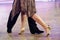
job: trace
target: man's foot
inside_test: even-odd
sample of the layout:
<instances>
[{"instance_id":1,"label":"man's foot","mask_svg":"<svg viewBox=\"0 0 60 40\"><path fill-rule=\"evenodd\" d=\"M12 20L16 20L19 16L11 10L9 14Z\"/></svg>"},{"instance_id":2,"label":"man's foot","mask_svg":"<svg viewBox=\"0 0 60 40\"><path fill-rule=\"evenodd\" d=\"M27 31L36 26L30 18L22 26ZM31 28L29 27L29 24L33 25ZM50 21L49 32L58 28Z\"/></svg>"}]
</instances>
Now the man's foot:
<instances>
[{"instance_id":1,"label":"man's foot","mask_svg":"<svg viewBox=\"0 0 60 40\"><path fill-rule=\"evenodd\" d=\"M41 34L45 32L40 30L38 31L33 32L30 34Z\"/></svg>"},{"instance_id":2,"label":"man's foot","mask_svg":"<svg viewBox=\"0 0 60 40\"><path fill-rule=\"evenodd\" d=\"M13 32L9 29L7 29L7 33L11 33Z\"/></svg>"},{"instance_id":3,"label":"man's foot","mask_svg":"<svg viewBox=\"0 0 60 40\"><path fill-rule=\"evenodd\" d=\"M44 31L38 30L40 31L36 32L38 34L44 33Z\"/></svg>"}]
</instances>

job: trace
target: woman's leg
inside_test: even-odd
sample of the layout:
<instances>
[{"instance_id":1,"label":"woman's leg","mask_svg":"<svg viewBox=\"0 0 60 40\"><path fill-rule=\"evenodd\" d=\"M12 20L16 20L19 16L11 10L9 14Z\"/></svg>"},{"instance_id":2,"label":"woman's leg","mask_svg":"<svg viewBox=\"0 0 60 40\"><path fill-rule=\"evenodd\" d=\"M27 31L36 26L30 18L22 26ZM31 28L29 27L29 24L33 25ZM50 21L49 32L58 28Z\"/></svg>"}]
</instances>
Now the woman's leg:
<instances>
[{"instance_id":1,"label":"woman's leg","mask_svg":"<svg viewBox=\"0 0 60 40\"><path fill-rule=\"evenodd\" d=\"M36 14L35 14L31 17L44 28L47 34L51 33L50 32L50 30L48 26L41 18L39 18L41 17Z\"/></svg>"},{"instance_id":2,"label":"woman's leg","mask_svg":"<svg viewBox=\"0 0 60 40\"><path fill-rule=\"evenodd\" d=\"M27 17L28 16L22 13L21 14L21 26L20 33L18 34L22 34L24 32L26 24Z\"/></svg>"}]
</instances>

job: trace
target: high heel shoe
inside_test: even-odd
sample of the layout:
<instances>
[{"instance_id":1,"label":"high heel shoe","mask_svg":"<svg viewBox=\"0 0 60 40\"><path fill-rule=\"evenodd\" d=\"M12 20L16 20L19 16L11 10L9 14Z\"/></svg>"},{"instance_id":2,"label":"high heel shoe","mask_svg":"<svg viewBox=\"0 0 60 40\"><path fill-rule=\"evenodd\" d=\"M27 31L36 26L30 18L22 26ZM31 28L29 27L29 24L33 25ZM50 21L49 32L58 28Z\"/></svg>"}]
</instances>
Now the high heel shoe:
<instances>
[{"instance_id":1,"label":"high heel shoe","mask_svg":"<svg viewBox=\"0 0 60 40\"><path fill-rule=\"evenodd\" d=\"M24 28L20 30L22 31L19 33L19 35L23 33L25 29Z\"/></svg>"},{"instance_id":2,"label":"high heel shoe","mask_svg":"<svg viewBox=\"0 0 60 40\"><path fill-rule=\"evenodd\" d=\"M50 34L50 32L51 28L49 26L47 30L48 30L46 37L47 36L51 35Z\"/></svg>"}]
</instances>

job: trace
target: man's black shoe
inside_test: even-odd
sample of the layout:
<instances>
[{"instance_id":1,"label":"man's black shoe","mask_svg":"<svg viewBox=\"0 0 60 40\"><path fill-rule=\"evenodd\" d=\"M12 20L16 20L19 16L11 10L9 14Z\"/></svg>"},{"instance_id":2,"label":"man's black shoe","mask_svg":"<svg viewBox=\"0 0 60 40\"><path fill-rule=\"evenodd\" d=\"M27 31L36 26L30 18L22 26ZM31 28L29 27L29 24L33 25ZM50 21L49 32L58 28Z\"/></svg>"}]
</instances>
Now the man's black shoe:
<instances>
[{"instance_id":1,"label":"man's black shoe","mask_svg":"<svg viewBox=\"0 0 60 40\"><path fill-rule=\"evenodd\" d=\"M8 29L7 28L7 33L12 33L12 31Z\"/></svg>"},{"instance_id":2,"label":"man's black shoe","mask_svg":"<svg viewBox=\"0 0 60 40\"><path fill-rule=\"evenodd\" d=\"M41 34L45 32L40 30L34 33Z\"/></svg>"},{"instance_id":3,"label":"man's black shoe","mask_svg":"<svg viewBox=\"0 0 60 40\"><path fill-rule=\"evenodd\" d=\"M32 34L41 34L45 32L40 30L38 31L34 31L30 33Z\"/></svg>"}]
</instances>

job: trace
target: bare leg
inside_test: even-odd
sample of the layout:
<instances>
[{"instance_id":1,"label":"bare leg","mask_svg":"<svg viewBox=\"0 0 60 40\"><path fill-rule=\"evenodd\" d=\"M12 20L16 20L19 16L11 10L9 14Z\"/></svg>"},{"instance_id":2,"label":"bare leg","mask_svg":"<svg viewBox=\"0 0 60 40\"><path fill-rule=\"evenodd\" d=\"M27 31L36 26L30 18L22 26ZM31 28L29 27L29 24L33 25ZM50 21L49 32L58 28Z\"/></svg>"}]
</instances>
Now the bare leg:
<instances>
[{"instance_id":1,"label":"bare leg","mask_svg":"<svg viewBox=\"0 0 60 40\"><path fill-rule=\"evenodd\" d=\"M47 24L40 18L41 17L36 14L35 14L31 17L44 28L47 34L51 33L50 32L50 31Z\"/></svg>"},{"instance_id":2,"label":"bare leg","mask_svg":"<svg viewBox=\"0 0 60 40\"><path fill-rule=\"evenodd\" d=\"M18 34L22 34L23 33L25 29L26 23L27 16L25 14L21 14L21 26L20 33Z\"/></svg>"}]
</instances>

